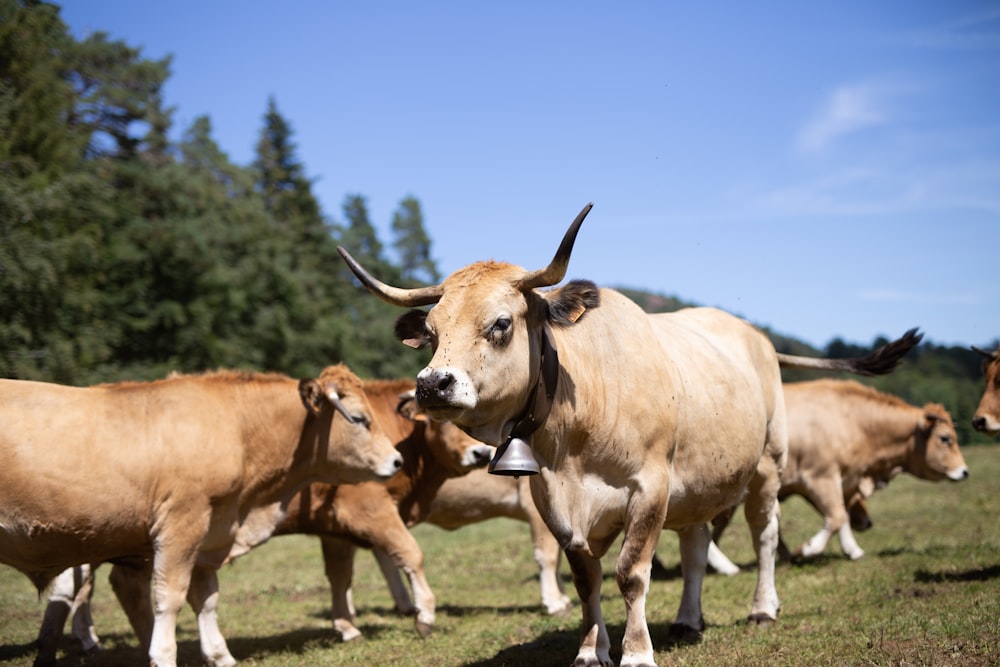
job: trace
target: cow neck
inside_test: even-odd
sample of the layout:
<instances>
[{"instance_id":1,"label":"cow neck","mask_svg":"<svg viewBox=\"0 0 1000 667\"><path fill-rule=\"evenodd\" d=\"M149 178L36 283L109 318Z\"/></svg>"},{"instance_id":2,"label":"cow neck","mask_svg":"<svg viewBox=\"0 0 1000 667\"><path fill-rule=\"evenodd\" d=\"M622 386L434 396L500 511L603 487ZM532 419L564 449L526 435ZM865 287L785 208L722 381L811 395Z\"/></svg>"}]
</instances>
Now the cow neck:
<instances>
[{"instance_id":1,"label":"cow neck","mask_svg":"<svg viewBox=\"0 0 1000 667\"><path fill-rule=\"evenodd\" d=\"M551 335L550 326L546 323L542 326L542 331L538 378L525 407L514 426L508 439L517 438L530 442L530 437L548 417L551 409L558 382L558 373L559 365L557 349Z\"/></svg>"}]
</instances>

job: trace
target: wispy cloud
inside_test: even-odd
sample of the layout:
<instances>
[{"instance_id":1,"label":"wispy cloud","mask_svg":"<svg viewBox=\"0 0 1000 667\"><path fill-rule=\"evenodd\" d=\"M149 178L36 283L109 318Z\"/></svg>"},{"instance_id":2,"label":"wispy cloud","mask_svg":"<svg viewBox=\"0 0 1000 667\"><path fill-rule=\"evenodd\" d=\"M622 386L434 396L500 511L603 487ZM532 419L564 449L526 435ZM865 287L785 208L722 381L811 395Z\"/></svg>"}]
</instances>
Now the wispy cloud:
<instances>
[{"instance_id":1,"label":"wispy cloud","mask_svg":"<svg viewBox=\"0 0 1000 667\"><path fill-rule=\"evenodd\" d=\"M887 86L869 82L841 86L832 91L819 109L799 132L798 145L800 149L809 152L821 151L838 138L887 121L886 98L890 90Z\"/></svg>"},{"instance_id":2,"label":"wispy cloud","mask_svg":"<svg viewBox=\"0 0 1000 667\"><path fill-rule=\"evenodd\" d=\"M1000 6L977 13L964 15L954 20L935 26L909 31L902 35L902 42L921 48L972 50L1000 50Z\"/></svg>"}]
</instances>

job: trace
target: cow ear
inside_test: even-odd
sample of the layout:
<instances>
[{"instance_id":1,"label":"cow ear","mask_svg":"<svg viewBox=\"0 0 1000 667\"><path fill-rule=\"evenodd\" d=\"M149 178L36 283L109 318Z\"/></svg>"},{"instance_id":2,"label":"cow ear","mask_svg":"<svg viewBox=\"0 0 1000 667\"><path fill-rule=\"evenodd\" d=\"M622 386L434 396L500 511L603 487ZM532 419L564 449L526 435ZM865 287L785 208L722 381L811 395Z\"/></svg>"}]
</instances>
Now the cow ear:
<instances>
[{"instance_id":1,"label":"cow ear","mask_svg":"<svg viewBox=\"0 0 1000 667\"><path fill-rule=\"evenodd\" d=\"M929 431L934 427L937 422L946 419L942 406L928 402L923 409L923 421L921 425L924 430Z\"/></svg>"},{"instance_id":2,"label":"cow ear","mask_svg":"<svg viewBox=\"0 0 1000 667\"><path fill-rule=\"evenodd\" d=\"M426 422L427 418L425 414L419 411L416 401L415 394L415 390L410 390L399 395L399 401L397 405L397 413L410 421L419 422Z\"/></svg>"},{"instance_id":3,"label":"cow ear","mask_svg":"<svg viewBox=\"0 0 1000 667\"><path fill-rule=\"evenodd\" d=\"M426 329L426 312L421 310L413 309L399 316L396 321L395 326L395 334L399 340L406 345L415 349L421 349L427 346L430 342Z\"/></svg>"},{"instance_id":4,"label":"cow ear","mask_svg":"<svg viewBox=\"0 0 1000 667\"><path fill-rule=\"evenodd\" d=\"M299 380L299 391L301 400L308 411L316 417L320 414L325 398L325 393L319 383L315 379L308 378Z\"/></svg>"},{"instance_id":5,"label":"cow ear","mask_svg":"<svg viewBox=\"0 0 1000 667\"><path fill-rule=\"evenodd\" d=\"M587 310L597 308L600 304L600 295L599 290L595 283L585 280L575 280L546 294L545 298L548 304L549 314L549 323L560 326L570 326L582 318Z\"/></svg>"}]
</instances>

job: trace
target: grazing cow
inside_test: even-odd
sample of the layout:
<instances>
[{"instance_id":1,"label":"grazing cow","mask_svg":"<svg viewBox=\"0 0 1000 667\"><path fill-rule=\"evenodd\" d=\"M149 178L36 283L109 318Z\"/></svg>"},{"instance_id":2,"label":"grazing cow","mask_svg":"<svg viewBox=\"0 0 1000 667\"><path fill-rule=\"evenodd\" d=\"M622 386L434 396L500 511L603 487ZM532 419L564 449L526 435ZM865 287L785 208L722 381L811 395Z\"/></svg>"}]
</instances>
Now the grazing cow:
<instances>
[{"instance_id":1,"label":"grazing cow","mask_svg":"<svg viewBox=\"0 0 1000 667\"><path fill-rule=\"evenodd\" d=\"M774 584L774 554L777 538L777 493L786 454L785 418L779 364L864 371L859 360L813 360L777 354L765 335L741 319L715 309L697 308L651 317L622 294L576 280L545 293L536 290L563 280L577 231L590 208L589 204L571 225L549 267L533 271L496 261L478 262L456 271L438 285L412 289L393 288L373 277L342 248L338 250L359 280L379 298L403 308L437 304L430 311L412 310L397 320L396 333L404 343L417 348L432 346L433 358L417 377L417 403L432 419L453 421L474 438L500 447L496 462L508 448L529 442L540 473L529 480L535 505L566 554L581 603L583 623L577 666L610 664L610 640L600 611L601 558L622 531L625 537L614 574L627 606L622 665L650 665L656 662L644 614L650 564L662 526L679 531L685 584L676 624L702 631L700 592L709 538L707 523L716 513L742 500L758 556L758 582L750 617L761 624L775 621L779 606ZM919 338L911 334L869 362L889 361L889 369Z\"/></svg>"},{"instance_id":2,"label":"grazing cow","mask_svg":"<svg viewBox=\"0 0 1000 667\"><path fill-rule=\"evenodd\" d=\"M353 624L353 611L348 597L356 543L372 545L388 554L394 568L401 568L409 575L416 603L406 610L414 614L418 632L425 637L431 630L435 613L434 598L424 574L422 552L403 521L417 522L426 514L439 487L448 479L486 465L495 449L474 440L451 424L431 422L416 412L412 380L367 380L362 383L375 419L402 455L402 468L385 483L371 482L335 486L317 481L296 493L290 502L256 509L241 525L226 561L231 561L276 535L308 533L321 537L327 576L331 585L334 628L347 640L361 636ZM98 645L87 604L93 583L90 571L69 571L61 575L53 587L39 641L55 642L65 622L67 610L73 610L73 633L87 652ZM145 644L153 622L148 602L149 571L114 567L111 579L136 633ZM201 635L222 637L217 625L210 621L199 627Z\"/></svg>"},{"instance_id":3,"label":"grazing cow","mask_svg":"<svg viewBox=\"0 0 1000 667\"><path fill-rule=\"evenodd\" d=\"M984 357L983 369L986 377L986 385L981 400L974 416L972 424L976 430L993 436L1000 435L1000 348L993 352L986 352L978 348L972 348Z\"/></svg>"},{"instance_id":4,"label":"grazing cow","mask_svg":"<svg viewBox=\"0 0 1000 667\"><path fill-rule=\"evenodd\" d=\"M783 476L779 498L797 495L804 497L824 518L823 529L794 551L794 556L809 557L822 553L831 537L838 533L842 550L852 561L865 555L853 537L845 504L854 494L862 495L877 483L886 482L899 472L905 472L921 479L963 481L969 474L950 415L941 405L930 403L921 408L910 405L901 399L853 381L824 379L785 384L785 399L788 422L788 462ZM718 539L727 521L718 520L713 538Z\"/></svg>"},{"instance_id":5,"label":"grazing cow","mask_svg":"<svg viewBox=\"0 0 1000 667\"><path fill-rule=\"evenodd\" d=\"M69 566L110 561L156 573L155 615L148 647L152 665L176 665L176 616L186 597L201 619L215 616L219 598L216 571L228 556L240 524L256 508L286 501L310 481L357 482L389 477L402 466L402 458L374 420L359 379L343 365L326 368L317 379L297 381L280 375L222 372L142 383L123 383L82 388L26 381L0 379L0 561L25 573L40 591ZM235 664L221 636L216 643L201 642L204 661L218 665ZM40 647L40 661L54 660L54 647Z\"/></svg>"}]
</instances>

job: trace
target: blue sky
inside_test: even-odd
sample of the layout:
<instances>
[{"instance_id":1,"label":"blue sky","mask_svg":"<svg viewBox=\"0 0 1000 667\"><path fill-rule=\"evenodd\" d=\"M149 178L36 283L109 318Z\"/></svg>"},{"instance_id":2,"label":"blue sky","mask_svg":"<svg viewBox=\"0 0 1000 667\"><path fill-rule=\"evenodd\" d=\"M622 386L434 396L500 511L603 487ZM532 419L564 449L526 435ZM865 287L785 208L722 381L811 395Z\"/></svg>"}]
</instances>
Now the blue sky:
<instances>
[{"instance_id":1,"label":"blue sky","mask_svg":"<svg viewBox=\"0 0 1000 667\"><path fill-rule=\"evenodd\" d=\"M535 268L549 262L567 226L586 202L596 203L578 238L567 277L649 290L724 309L821 347L835 337L863 344L919 326L935 344L984 345L1000 337L1000 3L956 1L686 3L676 2L313 2L76 0L63 5L62 17L77 38L102 30L156 58L173 54L172 73L165 90L178 135L200 115L210 116L218 145L238 164L250 164L269 96L291 124L301 161L327 216L340 222L345 195L362 194L385 243L392 213L406 195L419 199L438 264L444 275L472 261L493 258Z\"/></svg>"}]
</instances>

